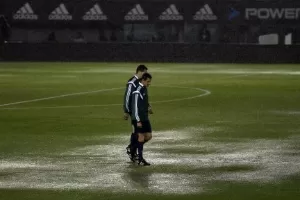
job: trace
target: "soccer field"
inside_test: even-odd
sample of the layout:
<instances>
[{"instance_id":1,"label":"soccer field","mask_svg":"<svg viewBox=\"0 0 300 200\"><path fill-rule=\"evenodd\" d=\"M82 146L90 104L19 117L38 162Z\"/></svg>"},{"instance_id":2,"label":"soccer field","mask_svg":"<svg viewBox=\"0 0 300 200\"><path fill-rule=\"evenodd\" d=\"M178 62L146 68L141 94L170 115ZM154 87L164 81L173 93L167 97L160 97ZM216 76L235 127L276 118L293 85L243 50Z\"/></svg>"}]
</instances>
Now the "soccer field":
<instances>
[{"instance_id":1,"label":"soccer field","mask_svg":"<svg viewBox=\"0 0 300 200\"><path fill-rule=\"evenodd\" d=\"M145 63L153 77L149 92L149 97L154 113L150 118L153 130L153 139L144 146L144 158L153 165L147 167L135 165L129 162L125 149L129 142L131 127L128 121L123 120L122 101L126 82L133 74L138 63L28 63L2 63L0 65L0 199L63 200L141 199L145 200L186 199L190 200L233 199L298 199L300 195L300 65L190 64L179 64Z\"/></svg>"}]
</instances>

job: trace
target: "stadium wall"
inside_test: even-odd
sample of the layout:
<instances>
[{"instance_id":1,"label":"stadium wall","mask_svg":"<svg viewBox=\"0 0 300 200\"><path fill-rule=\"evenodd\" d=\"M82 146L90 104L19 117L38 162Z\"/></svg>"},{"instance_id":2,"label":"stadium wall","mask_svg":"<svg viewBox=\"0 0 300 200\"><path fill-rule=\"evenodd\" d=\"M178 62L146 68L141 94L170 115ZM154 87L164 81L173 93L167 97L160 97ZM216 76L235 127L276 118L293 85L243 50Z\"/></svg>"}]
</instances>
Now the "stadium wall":
<instances>
[{"instance_id":1,"label":"stadium wall","mask_svg":"<svg viewBox=\"0 0 300 200\"><path fill-rule=\"evenodd\" d=\"M207 45L198 43L194 44L178 43L92 43L88 44L78 43L63 44L53 43L29 44L19 43L7 43L2 46L0 54L1 61L78 61L133 62L189 62L212 63L300 63L300 47L295 45L288 46L280 45L237 45L227 44Z\"/></svg>"}]
</instances>

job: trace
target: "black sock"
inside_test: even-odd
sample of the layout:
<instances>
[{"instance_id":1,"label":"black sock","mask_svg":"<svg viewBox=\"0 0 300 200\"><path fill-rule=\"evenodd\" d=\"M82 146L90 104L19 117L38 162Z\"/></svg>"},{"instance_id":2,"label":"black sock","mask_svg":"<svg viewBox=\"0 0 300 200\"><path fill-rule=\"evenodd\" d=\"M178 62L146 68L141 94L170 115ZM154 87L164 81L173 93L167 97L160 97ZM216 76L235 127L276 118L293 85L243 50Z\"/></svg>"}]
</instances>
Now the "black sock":
<instances>
[{"instance_id":1,"label":"black sock","mask_svg":"<svg viewBox=\"0 0 300 200\"><path fill-rule=\"evenodd\" d=\"M135 135L137 134L133 133L132 132L130 140L130 144L131 146L134 145L135 141Z\"/></svg>"},{"instance_id":2,"label":"black sock","mask_svg":"<svg viewBox=\"0 0 300 200\"><path fill-rule=\"evenodd\" d=\"M138 145L136 146L138 146L139 160L142 160L143 158L143 148L144 142L138 142Z\"/></svg>"},{"instance_id":3,"label":"black sock","mask_svg":"<svg viewBox=\"0 0 300 200\"><path fill-rule=\"evenodd\" d=\"M134 133L133 136L132 144L133 148L133 153L134 151L136 155L137 152L138 144L138 134L136 133Z\"/></svg>"}]
</instances>

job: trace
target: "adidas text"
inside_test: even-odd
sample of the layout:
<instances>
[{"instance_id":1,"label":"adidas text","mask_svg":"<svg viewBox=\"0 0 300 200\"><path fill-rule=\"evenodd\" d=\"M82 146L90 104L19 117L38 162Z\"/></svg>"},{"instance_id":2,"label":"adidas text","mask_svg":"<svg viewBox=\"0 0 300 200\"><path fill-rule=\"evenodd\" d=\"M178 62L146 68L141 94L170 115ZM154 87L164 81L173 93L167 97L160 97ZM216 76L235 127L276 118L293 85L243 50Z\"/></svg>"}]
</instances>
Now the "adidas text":
<instances>
[{"instance_id":1,"label":"adidas text","mask_svg":"<svg viewBox=\"0 0 300 200\"><path fill-rule=\"evenodd\" d=\"M180 16L172 15L162 15L158 18L161 20L183 20L183 16L179 15Z\"/></svg>"},{"instance_id":2,"label":"adidas text","mask_svg":"<svg viewBox=\"0 0 300 200\"><path fill-rule=\"evenodd\" d=\"M93 21L107 20L107 16L103 15L85 15L84 17L83 15L83 20L88 21L92 21L95 20Z\"/></svg>"},{"instance_id":3,"label":"adidas text","mask_svg":"<svg viewBox=\"0 0 300 200\"><path fill-rule=\"evenodd\" d=\"M141 20L141 21L144 20L148 20L148 16L142 15L138 15L134 16L136 15L131 16L127 15L126 17L125 15L125 20L129 20L127 21L132 20L138 20L136 21Z\"/></svg>"},{"instance_id":4,"label":"adidas text","mask_svg":"<svg viewBox=\"0 0 300 200\"><path fill-rule=\"evenodd\" d=\"M72 16L70 15L49 15L49 20L72 20Z\"/></svg>"},{"instance_id":5,"label":"adidas text","mask_svg":"<svg viewBox=\"0 0 300 200\"><path fill-rule=\"evenodd\" d=\"M15 14L13 17L13 19L18 20L22 19L31 20L37 20L38 18L38 16L34 14Z\"/></svg>"},{"instance_id":6,"label":"adidas text","mask_svg":"<svg viewBox=\"0 0 300 200\"><path fill-rule=\"evenodd\" d=\"M194 16L194 20L205 20L210 21L217 20L217 17L214 15L204 14L206 15L196 15Z\"/></svg>"}]
</instances>

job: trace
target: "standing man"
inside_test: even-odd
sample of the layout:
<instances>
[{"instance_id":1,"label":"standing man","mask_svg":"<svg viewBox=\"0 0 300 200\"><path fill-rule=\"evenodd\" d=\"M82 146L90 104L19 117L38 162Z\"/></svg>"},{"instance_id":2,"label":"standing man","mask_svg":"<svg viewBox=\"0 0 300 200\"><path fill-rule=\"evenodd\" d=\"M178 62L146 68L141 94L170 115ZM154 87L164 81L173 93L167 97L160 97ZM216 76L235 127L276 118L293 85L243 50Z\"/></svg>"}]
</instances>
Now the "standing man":
<instances>
[{"instance_id":1,"label":"standing man","mask_svg":"<svg viewBox=\"0 0 300 200\"><path fill-rule=\"evenodd\" d=\"M133 120L134 131L138 136L138 140L136 144L138 151L138 163L139 165L143 165L145 166L150 165L143 157L143 149L144 143L148 142L152 137L152 130L148 115L151 108L149 105L148 96L148 92L147 88L149 87L151 83L152 77L149 73L144 73L138 84L137 90L133 92L132 97L132 109L131 116Z\"/></svg>"},{"instance_id":2,"label":"standing man","mask_svg":"<svg viewBox=\"0 0 300 200\"><path fill-rule=\"evenodd\" d=\"M123 110L124 112L124 119L127 120L131 115L132 96L132 92L136 90L139 84L139 80L143 75L143 74L147 72L148 68L144 65L139 65L136 70L136 72L134 76L128 80L124 96ZM127 153L132 161L135 161L136 153L136 149L134 144L137 142L137 136L133 131L131 134L130 144L126 147ZM132 124L132 119L131 122Z\"/></svg>"},{"instance_id":3,"label":"standing man","mask_svg":"<svg viewBox=\"0 0 300 200\"><path fill-rule=\"evenodd\" d=\"M3 44L8 41L11 35L11 28L4 15L0 15L0 45Z\"/></svg>"}]
</instances>

